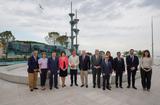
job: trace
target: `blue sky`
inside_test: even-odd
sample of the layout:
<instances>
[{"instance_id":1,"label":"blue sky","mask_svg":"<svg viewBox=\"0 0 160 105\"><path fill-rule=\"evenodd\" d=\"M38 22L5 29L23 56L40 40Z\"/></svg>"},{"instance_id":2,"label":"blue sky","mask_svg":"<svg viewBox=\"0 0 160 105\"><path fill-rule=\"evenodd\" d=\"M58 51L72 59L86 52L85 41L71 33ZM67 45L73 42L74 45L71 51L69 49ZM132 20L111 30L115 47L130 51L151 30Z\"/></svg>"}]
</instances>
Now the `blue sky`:
<instances>
[{"instance_id":1,"label":"blue sky","mask_svg":"<svg viewBox=\"0 0 160 105\"><path fill-rule=\"evenodd\" d=\"M80 21L78 25L80 32L78 37L79 39L78 41L80 45L80 50L84 49L88 51L92 51L93 52L96 48L104 50L104 51L109 50L114 53L117 51L124 51L133 48L138 50L142 49L151 49L151 16L154 16L154 20L155 50L156 55L160 53L160 46L159 48L160 40L160 30L159 32L160 24L160 1L158 0L98 0L73 0L73 10L78 9L78 18L80 18ZM70 11L70 0L10 0L0 0L0 32L7 30L11 30L15 36L17 40L32 40L46 43L44 39L48 32L55 31L59 32L60 34L64 34L66 31L69 36L70 34L70 26L69 22L70 18L68 14ZM42 10L39 6L39 3L43 8Z\"/></svg>"}]
</instances>

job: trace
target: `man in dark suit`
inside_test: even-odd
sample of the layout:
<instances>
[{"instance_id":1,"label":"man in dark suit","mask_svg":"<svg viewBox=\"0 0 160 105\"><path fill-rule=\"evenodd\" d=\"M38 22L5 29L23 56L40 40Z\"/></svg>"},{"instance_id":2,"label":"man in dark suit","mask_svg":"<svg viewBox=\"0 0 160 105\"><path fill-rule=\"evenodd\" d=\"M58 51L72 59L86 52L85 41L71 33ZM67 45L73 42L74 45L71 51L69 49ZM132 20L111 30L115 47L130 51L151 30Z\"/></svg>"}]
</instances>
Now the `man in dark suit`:
<instances>
[{"instance_id":1,"label":"man in dark suit","mask_svg":"<svg viewBox=\"0 0 160 105\"><path fill-rule=\"evenodd\" d=\"M58 89L58 77L59 63L59 59L56 55L56 51L53 51L52 54L52 58L51 56L48 60L48 68L50 72L49 80L50 90L52 90L53 82L53 74L54 76L54 88Z\"/></svg>"},{"instance_id":2,"label":"man in dark suit","mask_svg":"<svg viewBox=\"0 0 160 105\"><path fill-rule=\"evenodd\" d=\"M110 85L110 80L109 82L110 78L110 77L112 73L112 63L113 62L109 61L109 56L107 55L106 54L105 59L102 60L101 66L103 78L103 90L105 90L106 86L108 90L111 90ZM106 83L106 79L107 81L107 86Z\"/></svg>"},{"instance_id":3,"label":"man in dark suit","mask_svg":"<svg viewBox=\"0 0 160 105\"><path fill-rule=\"evenodd\" d=\"M38 51L35 50L35 52L34 50L32 55L28 60L28 71L27 69L28 73L28 80L29 84L28 82L30 90L31 91L33 91L33 89L38 89L37 86L37 81L39 69L38 58L39 60L38 55Z\"/></svg>"},{"instance_id":4,"label":"man in dark suit","mask_svg":"<svg viewBox=\"0 0 160 105\"><path fill-rule=\"evenodd\" d=\"M83 87L85 85L86 87L87 89L88 87L88 71L90 68L90 57L87 55L85 49L84 51L83 49L82 54L79 58L79 64L81 79L82 84L81 87ZM84 78L85 79L85 83L84 85Z\"/></svg>"},{"instance_id":5,"label":"man in dark suit","mask_svg":"<svg viewBox=\"0 0 160 105\"><path fill-rule=\"evenodd\" d=\"M100 82L101 70L101 66L102 58L99 54L99 50L95 50L95 54L91 57L92 68L93 78L93 88L97 87L96 86L96 75L97 77L97 82L98 88L101 88Z\"/></svg>"},{"instance_id":6,"label":"man in dark suit","mask_svg":"<svg viewBox=\"0 0 160 105\"><path fill-rule=\"evenodd\" d=\"M124 60L121 56L121 53L119 52L117 52L117 56L118 57L114 58L114 72L116 73L115 80L116 88L118 88L118 79L119 81L119 87L122 88L123 88L122 85L122 80L123 74L125 71L125 65Z\"/></svg>"},{"instance_id":7,"label":"man in dark suit","mask_svg":"<svg viewBox=\"0 0 160 105\"><path fill-rule=\"evenodd\" d=\"M131 75L132 77L132 88L137 89L135 86L135 78L139 63L139 61L138 57L134 55L134 49L131 49L130 51L130 55L126 57L127 70L128 80L128 84L127 88L130 88L130 83L131 85L130 81L131 83Z\"/></svg>"}]
</instances>

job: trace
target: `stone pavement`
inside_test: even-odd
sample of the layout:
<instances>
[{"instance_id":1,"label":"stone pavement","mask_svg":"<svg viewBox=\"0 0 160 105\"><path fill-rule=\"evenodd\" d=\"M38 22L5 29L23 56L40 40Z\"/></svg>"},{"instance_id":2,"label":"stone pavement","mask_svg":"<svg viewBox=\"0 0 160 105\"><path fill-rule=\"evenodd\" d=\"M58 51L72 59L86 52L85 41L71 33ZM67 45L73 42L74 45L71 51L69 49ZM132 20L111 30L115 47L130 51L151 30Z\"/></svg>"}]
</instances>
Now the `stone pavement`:
<instances>
[{"instance_id":1,"label":"stone pavement","mask_svg":"<svg viewBox=\"0 0 160 105\"><path fill-rule=\"evenodd\" d=\"M40 90L36 90L32 92L30 92L27 85L21 84L12 83L2 80L0 80L0 105L160 105L160 67L156 66L153 71L152 80L152 87L150 92L143 91L141 85L140 79L136 79L136 85L138 89L139 90L135 90L131 88L129 89L126 88L127 84L125 82L123 85L124 89L117 89L113 84L112 86L112 90L110 91L106 90L104 91L101 89L93 89L92 86L91 79L89 84L89 88L74 87L70 87L69 84L69 78L67 78L67 87L65 88L61 88L57 90L56 89L50 90L48 89L44 91ZM80 82L79 80L79 84L80 86ZM80 79L79 76L78 79Z\"/></svg>"}]
</instances>

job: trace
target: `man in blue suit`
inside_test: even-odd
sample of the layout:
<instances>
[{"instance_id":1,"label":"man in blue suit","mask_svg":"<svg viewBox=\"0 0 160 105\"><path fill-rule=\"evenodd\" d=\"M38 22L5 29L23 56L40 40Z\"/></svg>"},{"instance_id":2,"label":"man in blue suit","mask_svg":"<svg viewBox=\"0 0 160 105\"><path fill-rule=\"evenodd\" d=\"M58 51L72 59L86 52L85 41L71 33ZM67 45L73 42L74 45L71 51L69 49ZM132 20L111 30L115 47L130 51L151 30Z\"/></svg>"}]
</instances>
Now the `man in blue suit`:
<instances>
[{"instance_id":1,"label":"man in blue suit","mask_svg":"<svg viewBox=\"0 0 160 105\"><path fill-rule=\"evenodd\" d=\"M53 74L54 76L54 88L59 89L58 86L58 77L59 63L59 59L56 54L56 51L53 51L52 54L52 58L51 56L48 60L48 68L50 73L49 80L50 90L52 90L53 84Z\"/></svg>"},{"instance_id":2,"label":"man in blue suit","mask_svg":"<svg viewBox=\"0 0 160 105\"><path fill-rule=\"evenodd\" d=\"M39 69L38 58L39 60L38 55L38 51L35 50L35 52L34 50L32 55L28 60L28 70L27 68L28 74L28 80L29 84L28 82L30 90L31 91L33 91L33 89L38 89L37 86L37 81Z\"/></svg>"},{"instance_id":3,"label":"man in blue suit","mask_svg":"<svg viewBox=\"0 0 160 105\"><path fill-rule=\"evenodd\" d=\"M134 55L134 49L131 49L130 51L130 55L126 57L127 70L128 80L128 84L127 88L130 88L131 77L132 75L132 87L133 89L137 89L135 86L135 79L136 73L138 69L139 61L138 57Z\"/></svg>"},{"instance_id":4,"label":"man in blue suit","mask_svg":"<svg viewBox=\"0 0 160 105\"><path fill-rule=\"evenodd\" d=\"M110 85L110 81L109 81L112 71L112 64L110 60L109 62L109 56L107 55L106 54L105 59L102 60L101 66L103 78L103 90L105 90L106 86L108 90L111 90ZM106 84L106 79L107 81L107 87Z\"/></svg>"}]
</instances>

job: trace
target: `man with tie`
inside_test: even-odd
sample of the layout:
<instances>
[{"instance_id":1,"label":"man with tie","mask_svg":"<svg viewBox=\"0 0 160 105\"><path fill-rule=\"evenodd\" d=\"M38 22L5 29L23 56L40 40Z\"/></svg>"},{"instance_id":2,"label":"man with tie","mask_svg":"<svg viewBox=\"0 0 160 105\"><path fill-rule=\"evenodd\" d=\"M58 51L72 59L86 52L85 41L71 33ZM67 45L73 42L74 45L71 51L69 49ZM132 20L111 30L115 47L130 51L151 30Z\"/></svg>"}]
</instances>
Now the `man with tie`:
<instances>
[{"instance_id":1,"label":"man with tie","mask_svg":"<svg viewBox=\"0 0 160 105\"><path fill-rule=\"evenodd\" d=\"M80 86L82 87L86 86L87 89L88 87L88 71L90 68L90 57L87 55L85 49L84 51L83 49L82 54L79 58L79 60L80 64L79 62L80 73L82 85ZM85 84L84 82L85 79Z\"/></svg>"},{"instance_id":2,"label":"man with tie","mask_svg":"<svg viewBox=\"0 0 160 105\"><path fill-rule=\"evenodd\" d=\"M121 53L119 52L117 52L117 56L118 57L114 58L114 69L115 75L116 73L115 80L116 88L118 88L118 79L119 81L119 87L122 88L123 88L122 85L122 80L123 74L125 71L125 65L124 60L121 56Z\"/></svg>"},{"instance_id":3,"label":"man with tie","mask_svg":"<svg viewBox=\"0 0 160 105\"><path fill-rule=\"evenodd\" d=\"M131 80L131 75L132 77L132 87L133 89L137 89L135 86L135 78L139 63L139 61L138 57L134 55L134 49L131 49L130 51L130 55L126 57L127 71L128 80L128 84L127 88L130 88Z\"/></svg>"},{"instance_id":4,"label":"man with tie","mask_svg":"<svg viewBox=\"0 0 160 105\"><path fill-rule=\"evenodd\" d=\"M96 48L95 53L91 58L92 67L93 81L93 88L97 87L96 86L96 82L97 81L98 88L101 88L100 82L101 84L100 80L101 72L101 66L102 58L99 53L99 50L97 49ZM97 76L97 80L96 80L96 76Z\"/></svg>"},{"instance_id":5,"label":"man with tie","mask_svg":"<svg viewBox=\"0 0 160 105\"><path fill-rule=\"evenodd\" d=\"M109 82L110 78L110 77L112 73L112 64L110 60L109 62L109 56L107 55L106 54L105 59L103 59L101 64L103 79L103 90L105 90L106 86L108 90L111 90L110 85L110 80ZM107 85L106 83L107 80Z\"/></svg>"},{"instance_id":6,"label":"man with tie","mask_svg":"<svg viewBox=\"0 0 160 105\"><path fill-rule=\"evenodd\" d=\"M53 74L54 76L54 88L58 89L58 77L59 63L59 59L56 55L56 51L53 51L52 54L52 58L51 56L48 60L48 68L50 73L49 80L50 90L52 90L53 84Z\"/></svg>"}]
</instances>

